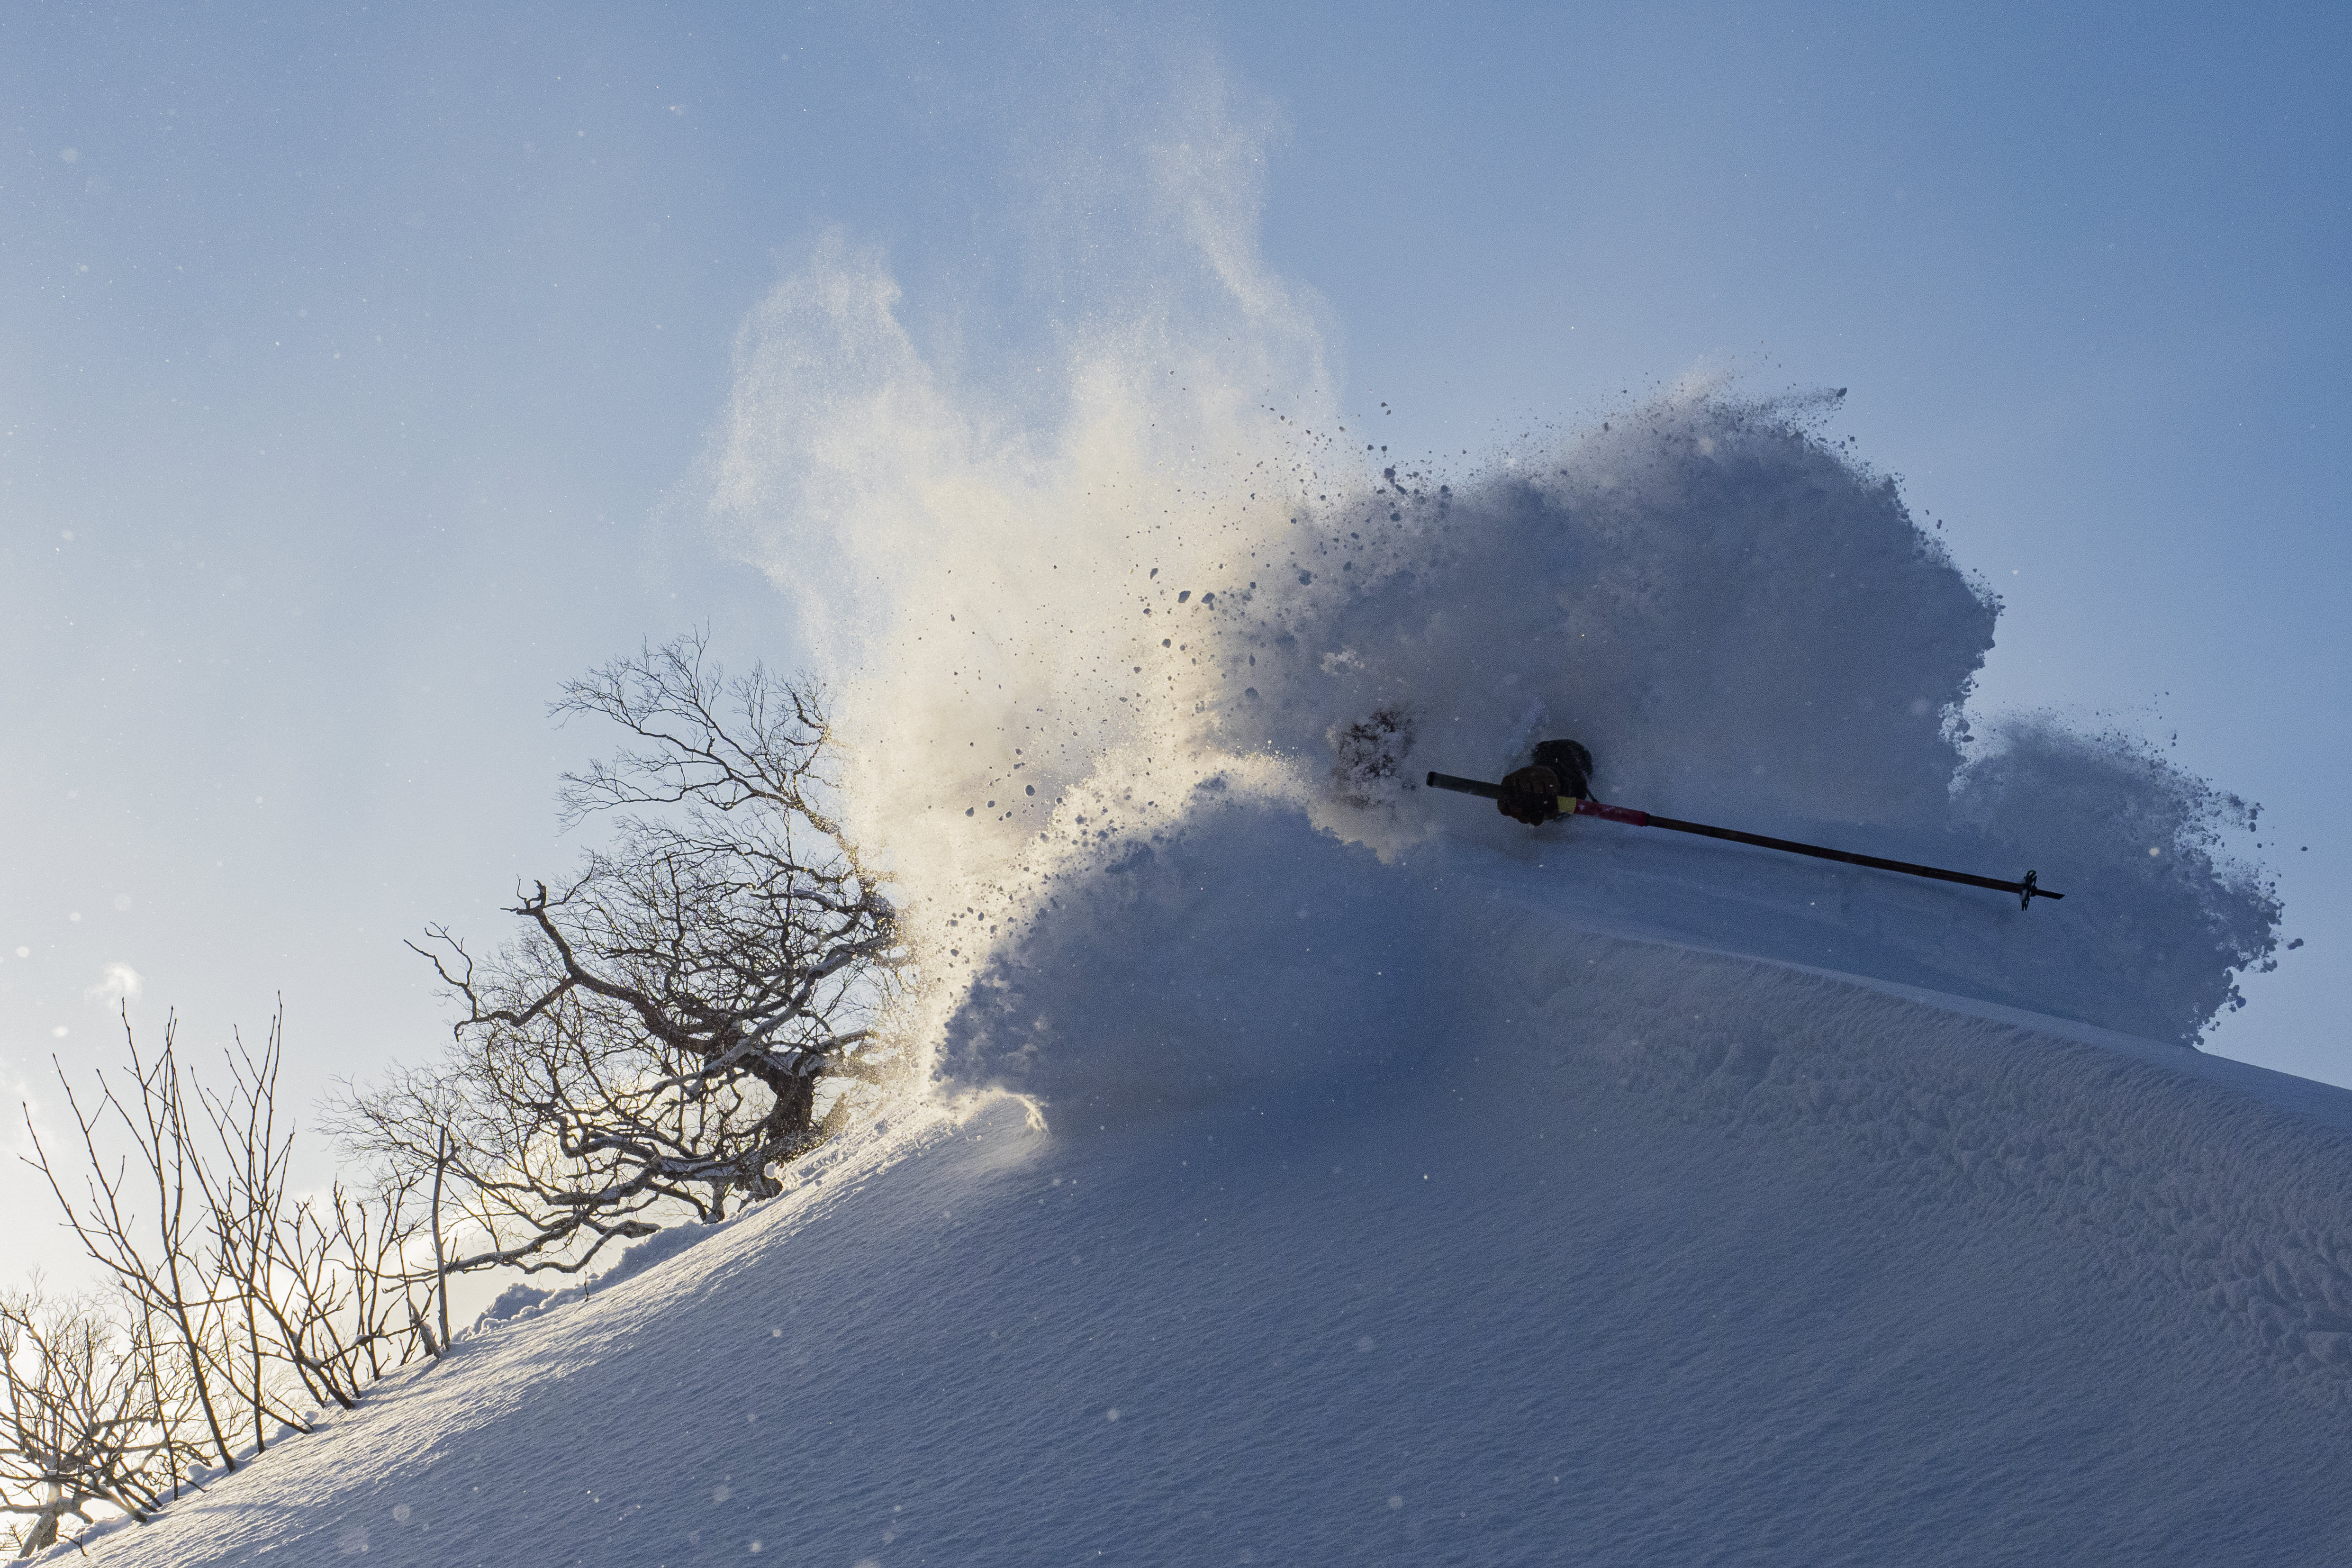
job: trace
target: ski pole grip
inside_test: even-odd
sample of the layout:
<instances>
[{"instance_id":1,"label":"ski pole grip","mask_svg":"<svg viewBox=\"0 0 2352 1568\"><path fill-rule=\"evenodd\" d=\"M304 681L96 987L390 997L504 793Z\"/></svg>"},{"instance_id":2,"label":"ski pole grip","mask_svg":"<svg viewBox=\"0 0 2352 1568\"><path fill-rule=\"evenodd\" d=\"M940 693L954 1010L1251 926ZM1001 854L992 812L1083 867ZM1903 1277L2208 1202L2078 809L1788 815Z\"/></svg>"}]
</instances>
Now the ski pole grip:
<instances>
[{"instance_id":1,"label":"ski pole grip","mask_svg":"<svg viewBox=\"0 0 2352 1568\"><path fill-rule=\"evenodd\" d=\"M1497 784L1444 773L1433 771L1426 775L1426 784L1428 788L1447 790L1489 799L1500 799L1502 788Z\"/></svg>"}]
</instances>

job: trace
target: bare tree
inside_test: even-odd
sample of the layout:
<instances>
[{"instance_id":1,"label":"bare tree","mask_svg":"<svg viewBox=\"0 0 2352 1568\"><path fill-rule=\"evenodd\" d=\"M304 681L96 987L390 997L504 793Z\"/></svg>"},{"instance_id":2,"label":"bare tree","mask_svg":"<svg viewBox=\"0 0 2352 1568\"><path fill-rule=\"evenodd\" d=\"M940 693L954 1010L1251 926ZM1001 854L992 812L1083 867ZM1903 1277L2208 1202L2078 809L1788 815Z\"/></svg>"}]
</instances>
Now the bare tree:
<instances>
[{"instance_id":1,"label":"bare tree","mask_svg":"<svg viewBox=\"0 0 2352 1568\"><path fill-rule=\"evenodd\" d=\"M193 1405L189 1382L168 1373L152 1335L153 1321L134 1318L126 1328L92 1300L45 1300L37 1284L0 1300L0 1511L27 1520L12 1531L23 1558L56 1542L66 1517L91 1521L90 1507L103 1504L143 1521L176 1485L182 1462L194 1457L181 1434L189 1432Z\"/></svg>"},{"instance_id":2,"label":"bare tree","mask_svg":"<svg viewBox=\"0 0 2352 1568\"><path fill-rule=\"evenodd\" d=\"M373 1202L336 1182L323 1200L308 1197L287 1205L278 1215L269 1240L275 1258L267 1287L257 1294L270 1322L270 1350L292 1367L314 1399L354 1408L365 1385L417 1353L437 1354L439 1349L415 1299L420 1288L430 1298L434 1276L424 1272L407 1255L421 1223L404 1191L394 1189Z\"/></svg>"},{"instance_id":3,"label":"bare tree","mask_svg":"<svg viewBox=\"0 0 2352 1568\"><path fill-rule=\"evenodd\" d=\"M203 1188L191 1173L201 1156L192 1131L176 1053L176 1016L167 1019L162 1053L152 1064L142 1059L125 1009L124 1028L134 1094L127 1106L101 1071L96 1102L86 1110L60 1066L58 1070L87 1156L84 1199L79 1204L68 1194L60 1173L26 1114L27 1130L36 1152L33 1159L89 1254L127 1295L142 1321L168 1324L174 1357L186 1375L218 1462L233 1471L236 1465L215 1398L219 1311L224 1302L202 1252ZM110 1120L119 1123L133 1147L140 1167L135 1174L125 1157L110 1163L100 1151L100 1127ZM152 1233L142 1226L135 1205L150 1191L156 1203Z\"/></svg>"},{"instance_id":4,"label":"bare tree","mask_svg":"<svg viewBox=\"0 0 2352 1568\"><path fill-rule=\"evenodd\" d=\"M303 1429L305 1425L272 1384L273 1362L292 1361L306 1384L310 1382L287 1328L280 1298L278 1229L284 1212L293 1129L278 1132L274 1090L282 1047L282 1005L257 1061L237 1034L227 1061L233 1087L222 1096L197 1088L196 1098L210 1123L217 1144L188 1163L207 1213L209 1252L226 1328L216 1365L225 1382L236 1389L250 1420L254 1450L263 1451L272 1420ZM313 1384L312 1398L323 1397Z\"/></svg>"},{"instance_id":5,"label":"bare tree","mask_svg":"<svg viewBox=\"0 0 2352 1568\"><path fill-rule=\"evenodd\" d=\"M276 1426L307 1431L303 1403L356 1405L362 1386L429 1341L413 1295L425 1280L406 1254L421 1221L406 1188L393 1180L371 1201L335 1183L324 1199L294 1197L289 1187L296 1130L280 1122L276 1096L284 1043L282 1006L257 1056L238 1037L226 1060L228 1087L215 1094L181 1069L175 1017L167 1022L162 1053L146 1061L124 1013L130 1074L121 1092L101 1069L95 1100L85 1102L59 1068L86 1161L79 1199L32 1125L34 1159L88 1252L114 1279L133 1325L131 1342L145 1366L175 1484L180 1458L207 1456L232 1471L237 1463L233 1425L248 1423L253 1451L263 1451ZM157 1205L152 1222L140 1212L149 1195ZM127 1140L128 1156L105 1152Z\"/></svg>"},{"instance_id":6,"label":"bare tree","mask_svg":"<svg viewBox=\"0 0 2352 1568\"><path fill-rule=\"evenodd\" d=\"M407 1188L393 1181L373 1204L335 1182L324 1200L289 1198L288 1184L295 1129L278 1125L276 1086L283 1059L282 1004L258 1057L236 1036L227 1060L230 1086L219 1094L198 1090L216 1145L191 1166L209 1206L214 1255L238 1321L232 1325L242 1352L230 1371L252 1414L257 1452L271 1419L306 1429L272 1386L272 1370L288 1369L313 1402L355 1407L364 1383L382 1373L386 1345L414 1337L415 1310L401 1310L414 1279L405 1251L419 1225ZM403 1345L393 1364L407 1360L413 1347Z\"/></svg>"},{"instance_id":7,"label":"bare tree","mask_svg":"<svg viewBox=\"0 0 2352 1568\"><path fill-rule=\"evenodd\" d=\"M431 928L423 952L460 1009L451 1051L432 1068L401 1071L342 1101L336 1124L350 1144L415 1185L449 1176L476 1245L446 1267L577 1270L612 1240L652 1234L671 1212L711 1221L782 1190L777 1169L819 1144L849 1111L845 1087L881 1080L888 1054L877 1026L901 957L896 912L825 803L828 731L822 690L759 668L729 682L698 635L643 651L569 685L551 712L614 721L634 738L614 756L567 779L561 804L566 825L613 813L613 839L560 888L530 883L512 910L525 930L493 957L479 959L446 927Z\"/></svg>"}]
</instances>

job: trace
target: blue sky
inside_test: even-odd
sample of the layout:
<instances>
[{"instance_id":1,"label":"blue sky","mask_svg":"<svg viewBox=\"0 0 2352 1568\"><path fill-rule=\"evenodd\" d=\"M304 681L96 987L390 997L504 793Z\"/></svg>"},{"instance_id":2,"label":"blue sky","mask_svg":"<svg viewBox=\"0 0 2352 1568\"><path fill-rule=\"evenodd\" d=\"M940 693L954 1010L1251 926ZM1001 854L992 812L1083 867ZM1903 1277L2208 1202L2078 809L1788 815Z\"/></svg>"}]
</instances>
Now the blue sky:
<instances>
[{"instance_id":1,"label":"blue sky","mask_svg":"<svg viewBox=\"0 0 2352 1568\"><path fill-rule=\"evenodd\" d=\"M14 7L0 24L0 708L8 849L0 885L0 1075L43 1100L48 1062L111 1059L108 966L134 968L143 1027L175 1005L203 1048L286 999L297 1099L437 1039L435 997L400 940L436 919L488 934L513 881L570 862L551 819L555 774L595 745L542 716L560 680L650 638L706 623L730 657L793 663L797 632L768 584L713 548L673 506L720 411L744 316L830 230L884 251L919 342L1017 407L1022 358L1152 245L1120 196L1139 126L1207 92L1263 140L1266 262L1314 298L1353 409L1392 405L1396 445L1475 453L1711 368L1754 390L1848 387L1837 424L2007 603L1980 700L2108 716L2264 810L2263 841L2304 948L2256 978L2213 1048L2300 1074L2351 1084L2347 712L2347 165L2352 23L2330 7L1349 6L1095 7ZM47 1226L9 1175L5 1235L47 1255Z\"/></svg>"}]
</instances>

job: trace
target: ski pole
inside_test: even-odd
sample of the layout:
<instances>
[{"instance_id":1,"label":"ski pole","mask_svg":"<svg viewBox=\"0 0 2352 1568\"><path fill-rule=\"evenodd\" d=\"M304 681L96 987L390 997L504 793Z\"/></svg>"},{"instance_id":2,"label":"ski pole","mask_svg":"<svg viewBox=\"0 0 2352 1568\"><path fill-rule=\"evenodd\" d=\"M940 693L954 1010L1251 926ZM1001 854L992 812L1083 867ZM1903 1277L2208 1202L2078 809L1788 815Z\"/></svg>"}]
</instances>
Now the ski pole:
<instances>
[{"instance_id":1,"label":"ski pole","mask_svg":"<svg viewBox=\"0 0 2352 1568\"><path fill-rule=\"evenodd\" d=\"M1556 815L1593 816L1634 826L1651 826L1717 838L1806 856L2017 894L2024 910L2034 898L2061 899L2064 894L2039 888L2036 872L2029 869L2021 881L2005 881L1948 869L1899 861L1671 818L1572 795L1557 796ZM1498 784L1432 772L1427 774L1427 786L1497 800L1503 792Z\"/></svg>"}]
</instances>

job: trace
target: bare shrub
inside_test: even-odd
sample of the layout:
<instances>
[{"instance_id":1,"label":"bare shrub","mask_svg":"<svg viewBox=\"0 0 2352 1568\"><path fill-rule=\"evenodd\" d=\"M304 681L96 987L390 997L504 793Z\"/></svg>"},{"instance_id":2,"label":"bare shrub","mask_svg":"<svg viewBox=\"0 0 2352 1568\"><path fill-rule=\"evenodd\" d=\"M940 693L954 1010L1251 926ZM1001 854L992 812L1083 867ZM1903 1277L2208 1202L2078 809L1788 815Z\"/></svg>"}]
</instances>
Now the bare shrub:
<instances>
[{"instance_id":1,"label":"bare shrub","mask_svg":"<svg viewBox=\"0 0 2352 1568\"><path fill-rule=\"evenodd\" d=\"M194 1430L192 1389L179 1364L161 1353L152 1320L118 1321L102 1298L47 1300L36 1283L0 1300L0 1511L16 1517L7 1537L24 1557L57 1542L66 1518L92 1522L91 1507L100 1504L143 1521L171 1493L194 1454L185 1436Z\"/></svg>"},{"instance_id":2,"label":"bare shrub","mask_svg":"<svg viewBox=\"0 0 2352 1568\"><path fill-rule=\"evenodd\" d=\"M371 1200L335 1184L323 1198L294 1197L288 1188L296 1130L278 1116L277 1087L284 1040L281 1010L257 1056L239 1037L226 1059L227 1086L215 1094L181 1068L175 1017L166 1023L163 1048L152 1059L143 1055L124 1012L128 1073L118 1079L100 1069L89 1100L58 1070L82 1149L79 1194L27 1117L34 1158L72 1228L118 1290L130 1343L144 1362L161 1454L237 1468L241 1435L258 1454L279 1426L307 1431L307 1407L327 1403L355 1406L364 1384L431 1345L414 1296L430 1279L407 1256L423 1217L396 1182ZM102 1474L87 1497L140 1512L113 1497ZM66 1373L100 1364L87 1357L50 1363Z\"/></svg>"},{"instance_id":3,"label":"bare shrub","mask_svg":"<svg viewBox=\"0 0 2352 1568\"><path fill-rule=\"evenodd\" d=\"M442 926L420 947L460 1010L450 1051L429 1068L401 1069L343 1100L334 1120L347 1144L412 1188L444 1180L472 1246L446 1267L578 1270L613 1240L650 1235L673 1214L711 1221L782 1190L778 1169L817 1146L849 1113L851 1086L882 1079L887 1054L877 1027L899 959L897 914L826 805L827 725L822 690L759 668L729 682L692 636L612 664L567 688L552 712L615 721L633 738L614 758L567 778L562 806L567 825L612 813L613 837L557 889L538 881L519 891L520 936L486 959Z\"/></svg>"}]
</instances>

